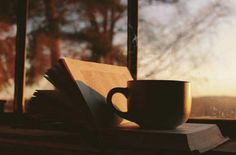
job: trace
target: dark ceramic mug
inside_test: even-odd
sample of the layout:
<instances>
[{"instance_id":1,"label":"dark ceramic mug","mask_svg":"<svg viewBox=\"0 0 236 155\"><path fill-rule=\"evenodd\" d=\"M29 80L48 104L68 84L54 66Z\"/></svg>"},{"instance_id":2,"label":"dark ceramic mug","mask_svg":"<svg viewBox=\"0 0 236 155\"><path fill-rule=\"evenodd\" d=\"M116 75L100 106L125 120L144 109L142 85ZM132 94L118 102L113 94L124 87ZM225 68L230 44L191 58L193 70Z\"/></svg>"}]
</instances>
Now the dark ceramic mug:
<instances>
[{"instance_id":1,"label":"dark ceramic mug","mask_svg":"<svg viewBox=\"0 0 236 155\"><path fill-rule=\"evenodd\" d=\"M174 129L178 126L187 121L190 114L191 108L191 96L190 83L186 81L161 80L134 80L132 81L128 81L127 88L117 87L110 90L107 96L107 102L113 111L115 113L121 117L131 121L135 122L144 128L153 129ZM115 108L112 102L112 96L116 93L122 93L128 100L128 111L126 112L119 111L117 108Z\"/></svg>"}]
</instances>

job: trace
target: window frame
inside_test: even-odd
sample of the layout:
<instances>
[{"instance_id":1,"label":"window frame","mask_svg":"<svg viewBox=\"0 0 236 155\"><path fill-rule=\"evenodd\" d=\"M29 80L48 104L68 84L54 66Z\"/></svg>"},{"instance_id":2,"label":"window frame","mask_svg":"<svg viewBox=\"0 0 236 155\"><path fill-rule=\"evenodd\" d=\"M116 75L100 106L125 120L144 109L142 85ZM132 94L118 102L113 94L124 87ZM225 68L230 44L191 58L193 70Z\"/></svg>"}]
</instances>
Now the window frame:
<instances>
[{"instance_id":1,"label":"window frame","mask_svg":"<svg viewBox=\"0 0 236 155\"><path fill-rule=\"evenodd\" d=\"M25 78L25 58L26 54L25 47L26 31L26 27L28 7L28 0L18 0L17 19L17 32L16 49L15 72L15 79L14 110L13 114L18 114L22 115L23 113L24 92ZM138 0L128 0L128 22L127 24L128 34L127 44L128 48L127 55L127 65L131 73L131 74L135 81L137 78L137 68L138 46ZM187 121L190 123L206 123L217 124L225 135L236 138L236 131L236 120L216 119L201 119L191 118ZM5 118L9 121L9 114L4 116L7 116L0 119L2 120Z\"/></svg>"},{"instance_id":2,"label":"window frame","mask_svg":"<svg viewBox=\"0 0 236 155\"><path fill-rule=\"evenodd\" d=\"M137 80L137 69L138 45L138 0L128 0L128 22L127 24L128 34L127 47L128 45L127 58L127 65L134 80Z\"/></svg>"}]
</instances>

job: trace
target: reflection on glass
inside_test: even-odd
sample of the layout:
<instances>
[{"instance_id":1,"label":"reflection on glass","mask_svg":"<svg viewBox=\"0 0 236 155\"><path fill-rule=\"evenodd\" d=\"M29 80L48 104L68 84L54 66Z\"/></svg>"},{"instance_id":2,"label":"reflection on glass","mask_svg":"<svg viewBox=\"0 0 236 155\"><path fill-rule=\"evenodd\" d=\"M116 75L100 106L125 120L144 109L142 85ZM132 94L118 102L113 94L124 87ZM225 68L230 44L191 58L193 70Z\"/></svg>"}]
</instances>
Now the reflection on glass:
<instances>
[{"instance_id":1,"label":"reflection on glass","mask_svg":"<svg viewBox=\"0 0 236 155\"><path fill-rule=\"evenodd\" d=\"M56 63L60 57L65 56L83 60L118 65L126 65L127 19L127 0L106 0L100 1L94 0L84 1L74 0L76 1L66 0L52 0L48 1L44 0L35 0L30 2L30 7L28 23L28 52L26 65L27 67L27 76L26 99L30 98L35 89L51 89L52 87L43 77L46 70Z\"/></svg>"},{"instance_id":2,"label":"reflection on glass","mask_svg":"<svg viewBox=\"0 0 236 155\"><path fill-rule=\"evenodd\" d=\"M232 0L223 1L219 0L175 0L173 1L139 0L139 65L139 79L161 79L184 80L191 81L192 85L193 104L192 111L192 117L217 118L221 118L236 119L236 61L234 60L236 56L236 46L235 42L236 38L236 13L235 15L236 2Z\"/></svg>"},{"instance_id":3,"label":"reflection on glass","mask_svg":"<svg viewBox=\"0 0 236 155\"><path fill-rule=\"evenodd\" d=\"M15 51L16 29L16 14L15 10L16 10L15 0L11 1L1 1L0 4L0 102L1 106L0 111L2 111L2 103L4 103L4 107L5 107L4 111L9 112L9 111L13 111L13 106L12 108L13 103L14 89L14 74L15 70L14 69L15 55Z\"/></svg>"}]
</instances>

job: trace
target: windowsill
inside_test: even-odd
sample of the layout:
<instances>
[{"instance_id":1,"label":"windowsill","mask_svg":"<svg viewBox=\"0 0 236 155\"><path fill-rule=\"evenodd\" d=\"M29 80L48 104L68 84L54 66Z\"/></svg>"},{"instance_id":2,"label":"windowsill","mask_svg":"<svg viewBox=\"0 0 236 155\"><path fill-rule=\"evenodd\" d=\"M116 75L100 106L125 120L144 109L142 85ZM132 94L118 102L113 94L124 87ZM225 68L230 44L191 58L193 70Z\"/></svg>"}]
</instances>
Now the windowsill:
<instances>
[{"instance_id":1,"label":"windowsill","mask_svg":"<svg viewBox=\"0 0 236 155\"><path fill-rule=\"evenodd\" d=\"M47 130L43 130L21 129L11 128L9 131L9 126L0 126L0 136L1 134L0 143L0 149L6 152L10 151L12 153L24 151L27 152L24 154L35 152L33 153L41 152L53 154L57 154L64 153L68 154L72 153L72 154L76 153L99 154L103 153L104 149L103 149L82 143L78 143L78 139L74 138L69 144L64 142L56 136L49 140L46 138L50 134ZM151 149L153 150L143 148L121 147L117 148L117 147L106 148L106 152L116 152L122 152L119 154L127 154L125 153L131 154L140 153L138 154L156 153L161 152L165 154L171 154L179 152L171 150L165 150ZM236 153L236 140L232 139L231 140L212 150L202 154L206 155L215 154L222 155L226 155ZM196 152L193 153L181 151L180 154L196 154ZM56 135L59 135L56 130ZM7 129L7 135L5 133ZM49 131L52 132L54 131Z\"/></svg>"},{"instance_id":2,"label":"windowsill","mask_svg":"<svg viewBox=\"0 0 236 155\"><path fill-rule=\"evenodd\" d=\"M37 150L40 151L50 152L50 154L64 152L68 153L73 152L84 153L101 154L101 150L95 147L93 147L79 143L78 144L78 140L72 140L72 143L62 143L61 140L57 141L58 137L55 137L53 142L45 140L43 137L45 137L44 134L47 135L47 130L43 130L35 129L37 130L13 128L9 127L12 125L12 122L19 122L20 118L19 116L8 113L9 114L2 114L0 117L0 122L2 123L0 126L0 135L2 135L0 139L0 148L9 151L17 151L17 152L22 150L28 152ZM188 120L188 122L201 123L208 123L217 124L221 129L224 136L230 136L231 140L208 152L204 153L204 155L217 154L219 155L236 154L236 140L235 136L236 126L236 120L202 119L192 118ZM147 152L152 153L161 151L162 152L166 150L149 150L133 148L109 148L111 152L115 150L117 152L122 151L121 155L125 152L130 152L127 154L138 153L143 152L143 154L147 154ZM3 131L7 129L11 128L11 131L10 134L5 135ZM176 151L171 150L167 150L170 154ZM192 154L185 152L185 153L181 152L181 154ZM38 136L38 139L32 138L36 136L34 135Z\"/></svg>"}]
</instances>

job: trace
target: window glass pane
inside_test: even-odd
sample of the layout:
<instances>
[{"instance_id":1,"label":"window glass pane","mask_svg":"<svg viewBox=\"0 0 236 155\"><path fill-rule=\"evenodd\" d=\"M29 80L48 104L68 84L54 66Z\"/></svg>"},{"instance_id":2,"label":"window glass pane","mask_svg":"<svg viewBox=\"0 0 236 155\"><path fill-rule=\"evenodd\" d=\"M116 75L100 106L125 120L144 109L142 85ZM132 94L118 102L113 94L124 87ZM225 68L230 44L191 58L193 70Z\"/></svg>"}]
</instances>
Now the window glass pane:
<instances>
[{"instance_id":1,"label":"window glass pane","mask_svg":"<svg viewBox=\"0 0 236 155\"><path fill-rule=\"evenodd\" d=\"M236 8L236 1L232 0L161 0L139 0L139 56L138 60L139 66L139 79L161 79L184 80L191 81L192 87L193 104L192 109L192 117L235 119L236 117L236 54Z\"/></svg>"},{"instance_id":2,"label":"window glass pane","mask_svg":"<svg viewBox=\"0 0 236 155\"><path fill-rule=\"evenodd\" d=\"M43 78L45 71L57 62L58 58L65 56L83 60L124 66L126 65L127 33L127 0L104 0L100 1L94 0L88 0L84 1L78 0L35 0L30 2L30 7L28 25L28 40L27 71L27 76L26 99L30 98L35 89L51 89L52 86Z\"/></svg>"},{"instance_id":3,"label":"window glass pane","mask_svg":"<svg viewBox=\"0 0 236 155\"><path fill-rule=\"evenodd\" d=\"M15 50L16 30L16 1L14 0L12 1L1 1L0 4L0 106L2 105L2 102L5 102L5 107L4 111L6 112L13 111L13 106L12 108L13 103L14 93L14 74ZM0 108L2 111L2 106Z\"/></svg>"}]
</instances>

